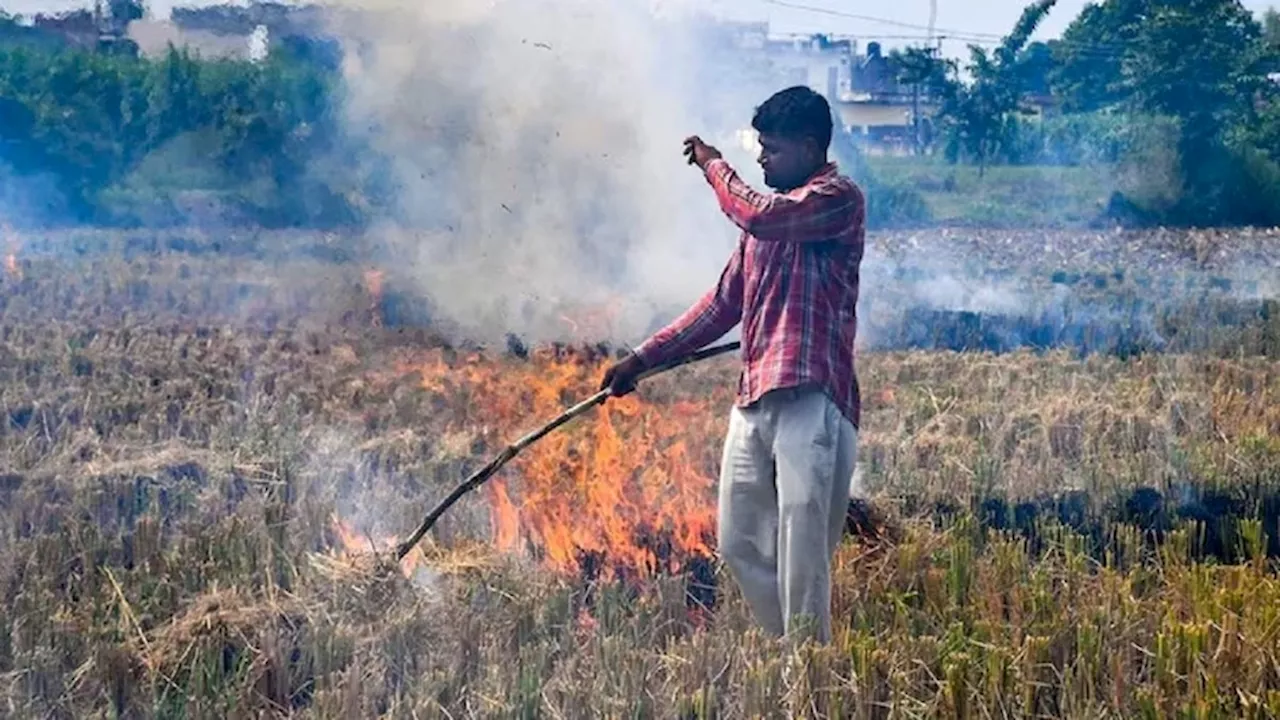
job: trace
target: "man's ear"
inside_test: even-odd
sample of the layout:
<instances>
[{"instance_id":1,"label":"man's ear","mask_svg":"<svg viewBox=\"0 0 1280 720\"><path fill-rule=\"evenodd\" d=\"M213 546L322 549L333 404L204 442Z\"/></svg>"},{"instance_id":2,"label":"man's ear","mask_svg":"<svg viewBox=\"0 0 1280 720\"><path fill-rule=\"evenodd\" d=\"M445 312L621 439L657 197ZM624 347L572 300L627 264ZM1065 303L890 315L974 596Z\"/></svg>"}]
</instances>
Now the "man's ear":
<instances>
[{"instance_id":1,"label":"man's ear","mask_svg":"<svg viewBox=\"0 0 1280 720\"><path fill-rule=\"evenodd\" d=\"M810 137L804 138L804 146L809 156L815 162L819 162L825 158L826 154L826 150L816 138Z\"/></svg>"}]
</instances>

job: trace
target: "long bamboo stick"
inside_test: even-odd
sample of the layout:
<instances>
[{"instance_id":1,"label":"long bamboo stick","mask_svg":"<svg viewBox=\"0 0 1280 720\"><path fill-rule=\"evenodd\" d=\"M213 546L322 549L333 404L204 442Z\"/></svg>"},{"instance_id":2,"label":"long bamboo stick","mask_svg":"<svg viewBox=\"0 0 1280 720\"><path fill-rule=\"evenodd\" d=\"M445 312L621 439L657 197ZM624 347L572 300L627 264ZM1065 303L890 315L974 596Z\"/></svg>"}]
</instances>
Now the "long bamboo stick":
<instances>
[{"instance_id":1,"label":"long bamboo stick","mask_svg":"<svg viewBox=\"0 0 1280 720\"><path fill-rule=\"evenodd\" d=\"M444 499L428 513L415 532L404 542L397 546L396 555L398 560L403 559L449 508L465 495L481 485L525 448L566 423L605 401L611 394L609 388L598 392L568 409L541 427L525 435L507 446L487 464L469 476ZM740 343L736 341L700 350L644 371L637 378L637 382L678 367L734 351L740 347Z\"/></svg>"}]
</instances>

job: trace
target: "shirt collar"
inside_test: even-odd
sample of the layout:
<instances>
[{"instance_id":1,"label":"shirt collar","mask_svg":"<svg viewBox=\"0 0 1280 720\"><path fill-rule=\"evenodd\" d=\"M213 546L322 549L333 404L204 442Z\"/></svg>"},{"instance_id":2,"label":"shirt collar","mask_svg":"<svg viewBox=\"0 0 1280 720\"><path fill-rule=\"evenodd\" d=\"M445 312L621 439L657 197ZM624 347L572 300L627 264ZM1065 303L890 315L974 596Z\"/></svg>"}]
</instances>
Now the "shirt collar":
<instances>
[{"instance_id":1,"label":"shirt collar","mask_svg":"<svg viewBox=\"0 0 1280 720\"><path fill-rule=\"evenodd\" d=\"M828 179L834 176L838 173L837 163L833 161L829 161L822 166L804 182L802 186L811 184L817 181Z\"/></svg>"},{"instance_id":2,"label":"shirt collar","mask_svg":"<svg viewBox=\"0 0 1280 720\"><path fill-rule=\"evenodd\" d=\"M833 161L828 161L817 171L811 179L812 180L837 174L838 170L837 162Z\"/></svg>"}]
</instances>

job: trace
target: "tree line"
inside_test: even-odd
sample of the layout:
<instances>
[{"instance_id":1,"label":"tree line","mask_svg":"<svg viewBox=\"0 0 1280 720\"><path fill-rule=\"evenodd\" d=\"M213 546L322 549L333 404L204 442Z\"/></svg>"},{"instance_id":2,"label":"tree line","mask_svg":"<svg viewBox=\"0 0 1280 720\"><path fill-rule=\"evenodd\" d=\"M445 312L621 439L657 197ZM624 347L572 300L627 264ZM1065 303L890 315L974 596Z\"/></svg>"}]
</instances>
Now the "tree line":
<instances>
[{"instance_id":1,"label":"tree line","mask_svg":"<svg viewBox=\"0 0 1280 720\"><path fill-rule=\"evenodd\" d=\"M993 164L1044 164L1129 163L1142 177L1125 195L1114 196L1112 211L1139 222L1200 225L1280 223L1280 112L1276 72L1280 72L1280 15L1273 8L1258 19L1237 0L1105 0L1088 4L1057 40L1028 42L1038 25L1053 9L1056 0L1038 0L1027 7L1011 32L992 48L972 45L966 62L938 58L926 49L912 48L893 54L900 80L921 85L938 101L939 142L948 161L972 163L983 169ZM1030 99L1047 98L1049 113L1037 112Z\"/></svg>"},{"instance_id":2,"label":"tree line","mask_svg":"<svg viewBox=\"0 0 1280 720\"><path fill-rule=\"evenodd\" d=\"M144 58L126 43L106 49L63 43L0 12L0 213L24 219L126 225L177 223L205 206L220 217L267 226L342 226L362 223L389 200L388 176L373 153L341 123L340 49L324 39L291 37L274 44L265 60L203 59L172 48L160 58ZM994 165L1095 164L1132 166L1138 181L1113 197L1110 212L1131 222L1174 224L1280 224L1280 112L1275 75L1280 69L1280 16L1272 10L1258 19L1237 0L1104 0L1088 5L1058 40L1029 41L1056 2L1035 0L1001 41L990 47L973 45L966 60L946 59L919 47L896 51L889 58L899 81L921 87L935 102L936 148L949 162L987 168ZM135 0L115 0L110 11L137 17ZM909 194L880 207L918 207ZM900 192L869 180L872 192Z\"/></svg>"},{"instance_id":3,"label":"tree line","mask_svg":"<svg viewBox=\"0 0 1280 720\"><path fill-rule=\"evenodd\" d=\"M341 117L342 88L338 53L326 42L295 37L276 44L264 60L200 58L172 46L161 58L149 59L128 48L108 51L62 43L9 17L0 17L0 219L128 225L175 223L199 207L214 207L225 218L269 226L337 226L360 221L371 184L359 188L358 166L362 148L343 132Z\"/></svg>"}]
</instances>

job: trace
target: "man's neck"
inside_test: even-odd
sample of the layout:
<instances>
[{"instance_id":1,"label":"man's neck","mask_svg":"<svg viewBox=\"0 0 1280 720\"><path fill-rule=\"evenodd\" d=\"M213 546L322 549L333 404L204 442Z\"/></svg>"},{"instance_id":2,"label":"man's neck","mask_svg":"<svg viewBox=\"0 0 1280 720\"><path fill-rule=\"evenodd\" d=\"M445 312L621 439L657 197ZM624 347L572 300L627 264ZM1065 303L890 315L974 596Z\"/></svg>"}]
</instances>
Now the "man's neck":
<instances>
[{"instance_id":1,"label":"man's neck","mask_svg":"<svg viewBox=\"0 0 1280 720\"><path fill-rule=\"evenodd\" d=\"M813 178L827 168L830 163L824 155L821 162L807 170L800 181L791 187L783 188L776 188L780 192L789 192L804 186L810 182Z\"/></svg>"}]
</instances>

